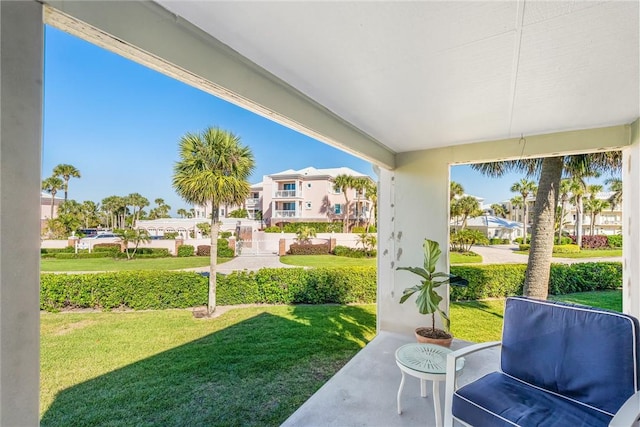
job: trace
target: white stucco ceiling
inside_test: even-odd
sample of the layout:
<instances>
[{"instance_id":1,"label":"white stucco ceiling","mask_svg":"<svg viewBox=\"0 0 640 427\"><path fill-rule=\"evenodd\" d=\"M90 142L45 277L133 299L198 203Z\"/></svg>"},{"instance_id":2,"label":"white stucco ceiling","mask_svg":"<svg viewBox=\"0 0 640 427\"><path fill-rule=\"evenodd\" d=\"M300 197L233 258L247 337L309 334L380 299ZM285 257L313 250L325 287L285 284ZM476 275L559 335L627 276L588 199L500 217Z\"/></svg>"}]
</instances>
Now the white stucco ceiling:
<instances>
[{"instance_id":1,"label":"white stucco ceiling","mask_svg":"<svg viewBox=\"0 0 640 427\"><path fill-rule=\"evenodd\" d=\"M629 123L640 115L639 10L637 1L571 2L492 1L470 2L182 2L159 0L160 4L171 12L184 18L284 81L396 152L400 152L494 139Z\"/></svg>"}]
</instances>

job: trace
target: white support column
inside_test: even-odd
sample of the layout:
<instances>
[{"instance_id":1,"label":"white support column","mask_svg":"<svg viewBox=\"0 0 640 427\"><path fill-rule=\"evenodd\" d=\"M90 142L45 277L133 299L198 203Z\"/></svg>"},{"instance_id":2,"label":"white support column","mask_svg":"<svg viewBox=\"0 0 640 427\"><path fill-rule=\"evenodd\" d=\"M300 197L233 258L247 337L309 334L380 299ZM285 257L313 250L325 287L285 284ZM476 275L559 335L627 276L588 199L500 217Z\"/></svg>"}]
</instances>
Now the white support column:
<instances>
[{"instance_id":1,"label":"white support column","mask_svg":"<svg viewBox=\"0 0 640 427\"><path fill-rule=\"evenodd\" d=\"M640 120L636 120L631 126L630 140L631 145L623 149L623 168L622 172L623 190L623 205L622 209L623 231L623 311L636 317L640 317L640 192Z\"/></svg>"},{"instance_id":2,"label":"white support column","mask_svg":"<svg viewBox=\"0 0 640 427\"><path fill-rule=\"evenodd\" d=\"M42 4L35 1L4 2L0 3L0 269L0 426L34 426L39 424L39 285L40 183L42 127L43 55L43 27Z\"/></svg>"}]
</instances>

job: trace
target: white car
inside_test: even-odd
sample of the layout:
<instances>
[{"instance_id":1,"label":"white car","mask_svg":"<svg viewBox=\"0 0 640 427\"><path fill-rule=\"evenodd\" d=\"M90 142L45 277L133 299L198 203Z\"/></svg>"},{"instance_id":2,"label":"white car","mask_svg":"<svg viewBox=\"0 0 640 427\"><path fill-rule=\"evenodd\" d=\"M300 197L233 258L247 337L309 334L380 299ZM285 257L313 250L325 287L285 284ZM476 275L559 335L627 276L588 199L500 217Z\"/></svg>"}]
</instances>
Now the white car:
<instances>
[{"instance_id":1,"label":"white car","mask_svg":"<svg viewBox=\"0 0 640 427\"><path fill-rule=\"evenodd\" d=\"M105 243L120 243L122 239L118 236L112 233L102 233L95 236L80 239L78 243L78 249L86 249L93 248L94 244Z\"/></svg>"}]
</instances>

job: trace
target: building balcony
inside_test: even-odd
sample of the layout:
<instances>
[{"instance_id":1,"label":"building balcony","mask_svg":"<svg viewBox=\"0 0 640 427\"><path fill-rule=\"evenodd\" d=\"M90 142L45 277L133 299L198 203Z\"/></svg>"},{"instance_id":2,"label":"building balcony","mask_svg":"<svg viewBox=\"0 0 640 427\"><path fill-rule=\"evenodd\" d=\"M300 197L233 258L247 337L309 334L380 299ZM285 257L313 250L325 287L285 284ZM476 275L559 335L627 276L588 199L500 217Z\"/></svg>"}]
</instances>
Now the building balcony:
<instances>
[{"instance_id":1,"label":"building balcony","mask_svg":"<svg viewBox=\"0 0 640 427\"><path fill-rule=\"evenodd\" d=\"M273 197L274 199L301 198L302 198L302 195L300 191L296 190L276 190Z\"/></svg>"},{"instance_id":2,"label":"building balcony","mask_svg":"<svg viewBox=\"0 0 640 427\"><path fill-rule=\"evenodd\" d=\"M276 210L273 217L276 218L293 218L297 217L296 211L294 210Z\"/></svg>"},{"instance_id":3,"label":"building balcony","mask_svg":"<svg viewBox=\"0 0 640 427\"><path fill-rule=\"evenodd\" d=\"M245 200L245 204L247 209L252 209L260 206L260 199L250 198L249 198Z\"/></svg>"}]
</instances>

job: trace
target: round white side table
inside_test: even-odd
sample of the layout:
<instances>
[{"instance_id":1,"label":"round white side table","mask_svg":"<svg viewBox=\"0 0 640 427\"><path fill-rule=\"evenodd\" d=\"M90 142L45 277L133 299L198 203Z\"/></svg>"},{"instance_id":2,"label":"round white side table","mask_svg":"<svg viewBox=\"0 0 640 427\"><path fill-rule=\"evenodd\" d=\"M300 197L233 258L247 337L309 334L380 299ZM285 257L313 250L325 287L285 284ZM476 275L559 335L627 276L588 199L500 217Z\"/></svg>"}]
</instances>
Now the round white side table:
<instances>
[{"instance_id":1,"label":"round white side table","mask_svg":"<svg viewBox=\"0 0 640 427\"><path fill-rule=\"evenodd\" d=\"M432 344L424 344L412 343L404 345L397 349L395 354L396 362L402 373L402 377L397 396L397 404L398 414L402 414L401 403L401 395L404 385L406 374L419 378L421 387L421 397L426 397L426 380L432 381L433 385L433 397L436 426L442 427L442 416L439 391L439 383L446 380L446 360L447 354L453 352L450 349L440 346ZM464 358L460 358L457 363L456 370L458 374L464 367Z\"/></svg>"}]
</instances>

